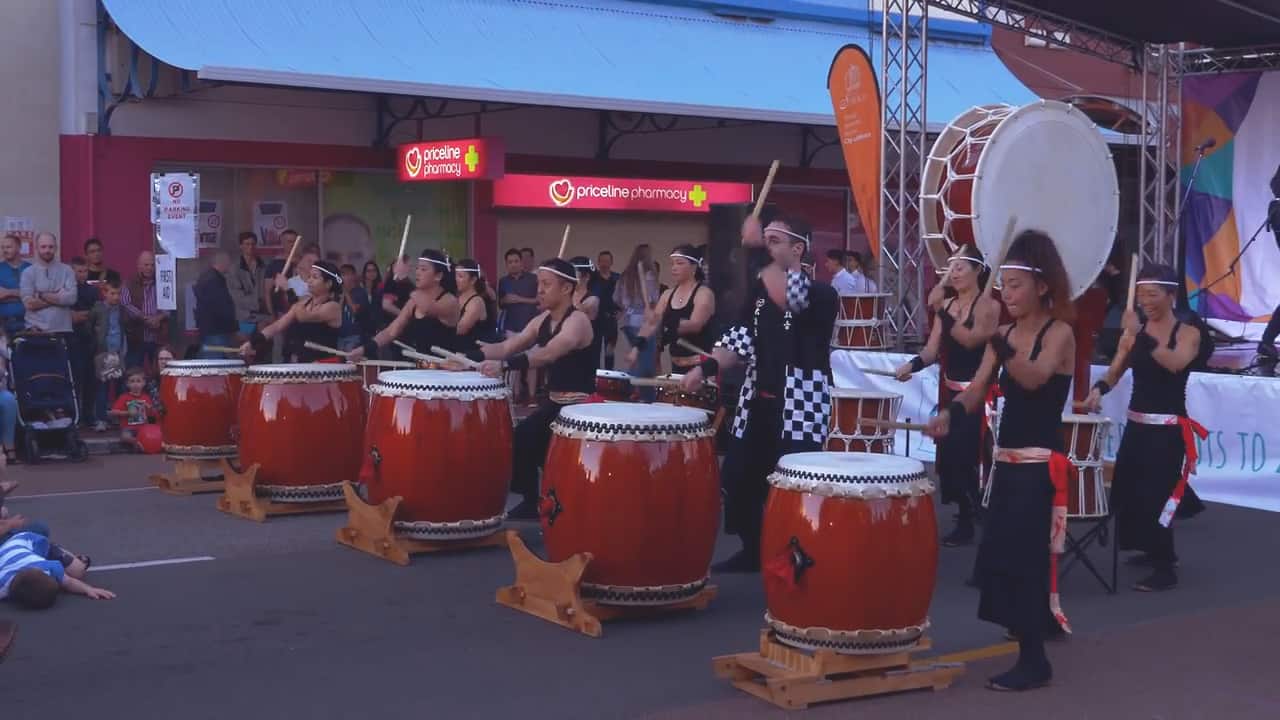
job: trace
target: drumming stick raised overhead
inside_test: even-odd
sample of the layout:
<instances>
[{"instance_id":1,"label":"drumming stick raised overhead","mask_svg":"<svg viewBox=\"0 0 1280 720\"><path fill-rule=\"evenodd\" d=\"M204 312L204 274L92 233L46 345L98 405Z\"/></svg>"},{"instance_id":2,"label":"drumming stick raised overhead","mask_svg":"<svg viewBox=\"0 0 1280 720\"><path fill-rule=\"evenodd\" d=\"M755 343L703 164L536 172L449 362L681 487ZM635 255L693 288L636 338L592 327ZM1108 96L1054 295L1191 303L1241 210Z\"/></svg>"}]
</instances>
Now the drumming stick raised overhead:
<instances>
[{"instance_id":1,"label":"drumming stick raised overhead","mask_svg":"<svg viewBox=\"0 0 1280 720\"><path fill-rule=\"evenodd\" d=\"M1138 253L1133 253L1131 257L1130 275L1128 289L1127 302L1125 306L1126 310L1134 309L1136 289L1136 278L1138 270Z\"/></svg>"},{"instance_id":2,"label":"drumming stick raised overhead","mask_svg":"<svg viewBox=\"0 0 1280 720\"><path fill-rule=\"evenodd\" d=\"M399 246L399 250L396 259L397 262L404 258L406 245L411 223L412 216L410 213L406 218L402 234L402 238Z\"/></svg>"},{"instance_id":3,"label":"drumming stick raised overhead","mask_svg":"<svg viewBox=\"0 0 1280 720\"><path fill-rule=\"evenodd\" d=\"M993 263L988 266L989 270L987 280L982 289L983 294L993 285L995 276L1000 266L1003 262L1008 253L1013 240L1017 222L1017 216L1011 216L1008 221L1005 233L1003 237L998 256Z\"/></svg>"},{"instance_id":4,"label":"drumming stick raised overhead","mask_svg":"<svg viewBox=\"0 0 1280 720\"><path fill-rule=\"evenodd\" d=\"M765 202L774 180L775 176L780 164L780 160L774 160L771 164L770 168L752 213L752 217L758 219L762 211Z\"/></svg>"},{"instance_id":5,"label":"drumming stick raised overhead","mask_svg":"<svg viewBox=\"0 0 1280 720\"><path fill-rule=\"evenodd\" d=\"M571 226L567 223L562 238L562 240L557 257L563 259L565 255L567 247L567 242L569 237Z\"/></svg>"},{"instance_id":6,"label":"drumming stick raised overhead","mask_svg":"<svg viewBox=\"0 0 1280 720\"><path fill-rule=\"evenodd\" d=\"M288 255L282 271L283 273L287 273L290 266L295 256L296 251L302 239L302 235L297 235Z\"/></svg>"},{"instance_id":7,"label":"drumming stick raised overhead","mask_svg":"<svg viewBox=\"0 0 1280 720\"><path fill-rule=\"evenodd\" d=\"M677 340L677 344L685 349L704 357L711 357L712 354L698 347L686 339L682 338Z\"/></svg>"},{"instance_id":8,"label":"drumming stick raised overhead","mask_svg":"<svg viewBox=\"0 0 1280 720\"><path fill-rule=\"evenodd\" d=\"M448 360L456 362L466 367L473 369L479 367L479 363L465 356L447 350L438 346L431 346L430 351Z\"/></svg>"},{"instance_id":9,"label":"drumming stick raised overhead","mask_svg":"<svg viewBox=\"0 0 1280 720\"><path fill-rule=\"evenodd\" d=\"M309 341L304 341L305 348L335 356L345 358L350 357L350 352L337 349Z\"/></svg>"}]
</instances>

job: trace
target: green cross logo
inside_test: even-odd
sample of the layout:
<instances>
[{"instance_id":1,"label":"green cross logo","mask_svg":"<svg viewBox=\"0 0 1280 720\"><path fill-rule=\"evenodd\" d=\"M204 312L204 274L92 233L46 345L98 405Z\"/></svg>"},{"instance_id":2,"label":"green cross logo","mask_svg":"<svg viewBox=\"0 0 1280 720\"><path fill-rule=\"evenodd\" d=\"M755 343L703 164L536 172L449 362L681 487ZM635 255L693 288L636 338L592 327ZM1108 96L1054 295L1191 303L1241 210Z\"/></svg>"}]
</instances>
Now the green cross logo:
<instances>
[{"instance_id":1,"label":"green cross logo","mask_svg":"<svg viewBox=\"0 0 1280 720\"><path fill-rule=\"evenodd\" d=\"M475 145L469 145L466 153L464 156L464 161L466 164L469 172L475 173L479 162L480 158Z\"/></svg>"},{"instance_id":2,"label":"green cross logo","mask_svg":"<svg viewBox=\"0 0 1280 720\"><path fill-rule=\"evenodd\" d=\"M692 200L694 207L700 208L707 198L707 194L700 184L695 184L689 194L690 201Z\"/></svg>"}]
</instances>

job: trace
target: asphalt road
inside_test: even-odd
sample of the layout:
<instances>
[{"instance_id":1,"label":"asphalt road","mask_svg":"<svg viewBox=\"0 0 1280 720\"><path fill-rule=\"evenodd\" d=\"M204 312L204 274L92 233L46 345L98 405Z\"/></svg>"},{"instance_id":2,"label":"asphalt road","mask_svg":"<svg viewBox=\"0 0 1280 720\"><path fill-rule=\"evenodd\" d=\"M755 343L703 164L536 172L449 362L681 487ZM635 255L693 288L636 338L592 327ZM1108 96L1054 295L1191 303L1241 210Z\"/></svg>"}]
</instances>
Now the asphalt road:
<instances>
[{"instance_id":1,"label":"asphalt road","mask_svg":"<svg viewBox=\"0 0 1280 720\"><path fill-rule=\"evenodd\" d=\"M338 545L333 539L343 514L275 518L261 525L218 513L211 495L177 499L146 488L145 475L163 466L156 457L95 457L86 464L11 468L24 485L8 502L11 511L49 522L59 543L94 557L95 567L156 561L187 562L96 570L89 579L120 594L110 603L65 596L49 612L26 612L0 605L0 615L20 623L18 642L0 669L0 718L201 718L525 717L536 718L765 718L784 714L715 678L711 657L750 649L756 641L764 606L759 576L717 577L721 593L708 610L655 620L610 623L601 639L586 638L493 603L494 590L513 578L509 555L500 549L418 557L404 569ZM1009 664L1009 656L974 662L953 688L821 706L805 714L812 717L1269 718L1280 716L1280 678L1272 653L1280 634L1280 577L1270 550L1280 546L1280 525L1275 514L1218 505L1178 529L1182 586L1170 593L1147 595L1127 590L1139 571L1121 566L1121 592L1110 596L1079 567L1061 589L1076 634L1049 649L1057 674L1053 688L1011 697L983 690L984 679ZM999 629L976 620L976 593L961 584L973 562L973 549L944 549L932 610L934 653L949 654L1003 643ZM717 556L736 551L736 540L723 537ZM537 528L524 524L521 535L536 546ZM1095 562L1109 562L1110 548L1093 551Z\"/></svg>"}]
</instances>

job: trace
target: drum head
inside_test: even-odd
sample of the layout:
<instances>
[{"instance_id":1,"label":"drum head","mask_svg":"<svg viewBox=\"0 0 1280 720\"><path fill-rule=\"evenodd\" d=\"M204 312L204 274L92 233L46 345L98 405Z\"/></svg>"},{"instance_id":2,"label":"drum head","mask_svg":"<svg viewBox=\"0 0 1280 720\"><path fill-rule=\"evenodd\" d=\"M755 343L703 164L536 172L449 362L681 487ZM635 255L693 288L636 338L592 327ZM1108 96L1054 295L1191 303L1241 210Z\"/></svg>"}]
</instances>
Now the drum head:
<instances>
[{"instance_id":1,"label":"drum head","mask_svg":"<svg viewBox=\"0 0 1280 720\"><path fill-rule=\"evenodd\" d=\"M1112 422L1109 417L1102 415L1067 413L1062 416L1062 423L1089 424L1108 424Z\"/></svg>"},{"instance_id":2,"label":"drum head","mask_svg":"<svg viewBox=\"0 0 1280 720\"><path fill-rule=\"evenodd\" d=\"M232 359L194 359L190 360L171 360L166 363L166 368L230 368L245 367L244 361Z\"/></svg>"},{"instance_id":3,"label":"drum head","mask_svg":"<svg viewBox=\"0 0 1280 720\"><path fill-rule=\"evenodd\" d=\"M903 395L886 391L838 387L832 387L829 390L833 398L866 399L888 400L901 399Z\"/></svg>"},{"instance_id":4,"label":"drum head","mask_svg":"<svg viewBox=\"0 0 1280 720\"><path fill-rule=\"evenodd\" d=\"M630 380L630 375L624 372L610 370L598 369L595 374L599 378L603 378L628 381Z\"/></svg>"},{"instance_id":5,"label":"drum head","mask_svg":"<svg viewBox=\"0 0 1280 720\"><path fill-rule=\"evenodd\" d=\"M992 134L978 162L973 194L975 239L984 255L992 263L1000 256L1009 219L1016 217L1015 233L1027 229L1041 230L1054 239L1067 271L1072 299L1078 297L1093 284L1106 262L1116 233L1119 205L1118 180L1110 151L1096 126L1080 111L1065 103L1043 100L1020 108L1003 120Z\"/></svg>"},{"instance_id":6,"label":"drum head","mask_svg":"<svg viewBox=\"0 0 1280 720\"><path fill-rule=\"evenodd\" d=\"M496 386L505 387L501 379L487 377L478 372L464 371L457 371L425 370L395 370L381 372L378 377L378 383L386 386L411 388L428 387L471 389L490 389Z\"/></svg>"},{"instance_id":7,"label":"drum head","mask_svg":"<svg viewBox=\"0 0 1280 720\"><path fill-rule=\"evenodd\" d=\"M579 404L567 407L561 410L559 418L576 424L594 426L607 429L634 428L662 428L705 425L707 421L706 412L700 409L681 406L635 403L604 402Z\"/></svg>"},{"instance_id":8,"label":"drum head","mask_svg":"<svg viewBox=\"0 0 1280 720\"><path fill-rule=\"evenodd\" d=\"M775 487L823 495L867 498L931 494L933 488L921 462L910 458L877 453L841 452L806 452L787 455L780 459L768 481Z\"/></svg>"},{"instance_id":9,"label":"drum head","mask_svg":"<svg viewBox=\"0 0 1280 720\"><path fill-rule=\"evenodd\" d=\"M323 363L298 363L296 364L269 364L249 366L246 372L246 380L257 380L263 382L269 382L273 380L314 381L318 382L333 379L344 379L361 377L355 364Z\"/></svg>"}]
</instances>

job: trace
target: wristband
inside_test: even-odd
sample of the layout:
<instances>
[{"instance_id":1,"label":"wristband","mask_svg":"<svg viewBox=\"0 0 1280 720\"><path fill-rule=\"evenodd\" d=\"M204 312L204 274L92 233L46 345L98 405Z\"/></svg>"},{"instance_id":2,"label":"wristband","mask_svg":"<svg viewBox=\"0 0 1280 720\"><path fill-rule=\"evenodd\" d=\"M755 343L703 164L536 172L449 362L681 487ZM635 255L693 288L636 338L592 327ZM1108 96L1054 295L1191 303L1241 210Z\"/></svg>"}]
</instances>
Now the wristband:
<instances>
[{"instance_id":1,"label":"wristband","mask_svg":"<svg viewBox=\"0 0 1280 720\"><path fill-rule=\"evenodd\" d=\"M712 357L706 357L699 365L705 378L714 377L718 375L719 367L719 362Z\"/></svg>"},{"instance_id":2,"label":"wristband","mask_svg":"<svg viewBox=\"0 0 1280 720\"><path fill-rule=\"evenodd\" d=\"M1104 380L1100 380L1093 385L1093 389L1098 390L1100 395L1105 395L1109 393L1112 389L1110 385Z\"/></svg>"},{"instance_id":3,"label":"wristband","mask_svg":"<svg viewBox=\"0 0 1280 720\"><path fill-rule=\"evenodd\" d=\"M464 354L466 358L476 362L484 362L486 359L483 351L479 349L475 349Z\"/></svg>"},{"instance_id":4,"label":"wristband","mask_svg":"<svg viewBox=\"0 0 1280 720\"><path fill-rule=\"evenodd\" d=\"M529 360L526 354L521 353L510 357L507 361L507 365L508 369L517 370L527 370L529 367Z\"/></svg>"},{"instance_id":5,"label":"wristband","mask_svg":"<svg viewBox=\"0 0 1280 720\"><path fill-rule=\"evenodd\" d=\"M963 403L962 403L957 400L953 400L948 406L947 410L949 415L952 420L965 417L967 414L967 410Z\"/></svg>"},{"instance_id":6,"label":"wristband","mask_svg":"<svg viewBox=\"0 0 1280 720\"><path fill-rule=\"evenodd\" d=\"M920 372L928 366L918 354L911 359L910 364L912 374Z\"/></svg>"}]
</instances>

